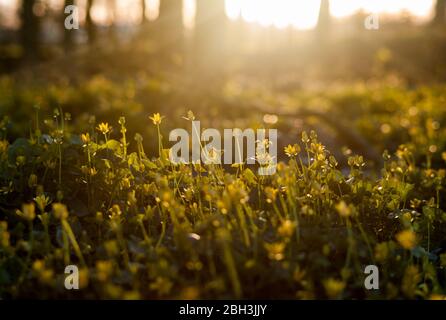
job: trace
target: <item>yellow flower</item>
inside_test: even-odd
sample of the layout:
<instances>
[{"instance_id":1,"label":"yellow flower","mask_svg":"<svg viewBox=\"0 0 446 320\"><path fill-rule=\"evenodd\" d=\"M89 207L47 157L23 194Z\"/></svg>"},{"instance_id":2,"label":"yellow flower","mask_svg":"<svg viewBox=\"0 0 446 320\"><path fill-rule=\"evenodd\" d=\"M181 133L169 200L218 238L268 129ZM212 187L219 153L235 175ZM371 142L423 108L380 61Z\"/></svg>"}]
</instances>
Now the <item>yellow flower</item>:
<instances>
[{"instance_id":1,"label":"yellow flower","mask_svg":"<svg viewBox=\"0 0 446 320\"><path fill-rule=\"evenodd\" d=\"M404 248L408 250L409 250L415 247L417 243L416 234L411 230L406 230L399 232L396 236L396 238L399 244Z\"/></svg>"},{"instance_id":2,"label":"yellow flower","mask_svg":"<svg viewBox=\"0 0 446 320\"><path fill-rule=\"evenodd\" d=\"M384 262L387 258L389 255L389 246L387 242L381 242L383 243L378 243L375 247L375 259L379 262Z\"/></svg>"},{"instance_id":3,"label":"yellow flower","mask_svg":"<svg viewBox=\"0 0 446 320\"><path fill-rule=\"evenodd\" d=\"M18 167L24 165L26 162L26 157L24 156L18 156L16 159L16 164Z\"/></svg>"},{"instance_id":4,"label":"yellow flower","mask_svg":"<svg viewBox=\"0 0 446 320\"><path fill-rule=\"evenodd\" d=\"M150 121L151 119L153 123L155 125L160 125L164 117L165 116L161 116L160 113L155 113L150 117L149 116Z\"/></svg>"},{"instance_id":5,"label":"yellow flower","mask_svg":"<svg viewBox=\"0 0 446 320\"><path fill-rule=\"evenodd\" d=\"M32 173L29 177L28 182L28 186L31 188L35 187L37 185L37 181L38 179L37 175L33 174Z\"/></svg>"},{"instance_id":6,"label":"yellow flower","mask_svg":"<svg viewBox=\"0 0 446 320\"><path fill-rule=\"evenodd\" d=\"M264 191L267 198L267 202L269 203L273 203L276 199L278 191L278 189L270 187L266 187Z\"/></svg>"},{"instance_id":7,"label":"yellow flower","mask_svg":"<svg viewBox=\"0 0 446 320\"><path fill-rule=\"evenodd\" d=\"M101 133L105 135L111 132L112 131L112 127L107 123L100 123L97 128Z\"/></svg>"},{"instance_id":8,"label":"yellow flower","mask_svg":"<svg viewBox=\"0 0 446 320\"><path fill-rule=\"evenodd\" d=\"M68 218L68 212L67 208L64 204L58 203L54 203L52 207L53 207L53 211L54 217L58 219L63 220Z\"/></svg>"},{"instance_id":9,"label":"yellow flower","mask_svg":"<svg viewBox=\"0 0 446 320\"><path fill-rule=\"evenodd\" d=\"M106 260L100 260L96 262L96 267L97 277L99 281L104 282L112 275L113 271L113 266L111 262Z\"/></svg>"},{"instance_id":10,"label":"yellow flower","mask_svg":"<svg viewBox=\"0 0 446 320\"><path fill-rule=\"evenodd\" d=\"M110 210L108 211L110 211L110 215L108 216L112 219L117 218L122 214L122 212L120 208L119 205L115 204L114 204Z\"/></svg>"},{"instance_id":11,"label":"yellow flower","mask_svg":"<svg viewBox=\"0 0 446 320\"><path fill-rule=\"evenodd\" d=\"M92 167L91 169L90 167L89 173L92 177L93 176L97 175L98 172L96 168Z\"/></svg>"},{"instance_id":12,"label":"yellow flower","mask_svg":"<svg viewBox=\"0 0 446 320\"><path fill-rule=\"evenodd\" d=\"M9 143L8 142L7 140L0 140L0 154L2 154L6 152L8 148Z\"/></svg>"},{"instance_id":13,"label":"yellow flower","mask_svg":"<svg viewBox=\"0 0 446 320\"><path fill-rule=\"evenodd\" d=\"M232 200L235 202L238 202L242 204L247 203L249 199L249 195L247 191L245 190L244 185L242 182L241 183L240 181L229 184L227 188L227 192Z\"/></svg>"},{"instance_id":14,"label":"yellow flower","mask_svg":"<svg viewBox=\"0 0 446 320\"><path fill-rule=\"evenodd\" d=\"M200 290L198 287L190 286L189 286L182 290L182 291L180 295L182 301L183 300L196 300L199 298L200 294Z\"/></svg>"},{"instance_id":15,"label":"yellow flower","mask_svg":"<svg viewBox=\"0 0 446 320\"><path fill-rule=\"evenodd\" d=\"M266 243L265 246L266 251L267 249L269 259L279 261L283 260L284 258L285 243L279 242L277 243Z\"/></svg>"},{"instance_id":16,"label":"yellow flower","mask_svg":"<svg viewBox=\"0 0 446 320\"><path fill-rule=\"evenodd\" d=\"M46 269L40 273L39 276L39 281L44 284L51 284L54 280L54 274L53 270L49 269Z\"/></svg>"},{"instance_id":17,"label":"yellow flower","mask_svg":"<svg viewBox=\"0 0 446 320\"><path fill-rule=\"evenodd\" d=\"M81 137L82 142L86 145L87 144L90 142L90 137L89 133L84 133L86 134L82 134ZM100 131L102 131L101 129Z\"/></svg>"},{"instance_id":18,"label":"yellow flower","mask_svg":"<svg viewBox=\"0 0 446 320\"><path fill-rule=\"evenodd\" d=\"M325 280L323 284L327 295L330 299L334 299L338 298L340 294L341 294L345 287L345 282L332 278L328 278L330 279Z\"/></svg>"},{"instance_id":19,"label":"yellow flower","mask_svg":"<svg viewBox=\"0 0 446 320\"><path fill-rule=\"evenodd\" d=\"M301 150L299 145L295 144L293 145L289 145L286 147L284 149L285 154L289 157L297 156L300 152Z\"/></svg>"},{"instance_id":20,"label":"yellow flower","mask_svg":"<svg viewBox=\"0 0 446 320\"><path fill-rule=\"evenodd\" d=\"M278 234L286 238L290 238L293 234L296 228L296 223L290 220L285 220L278 229Z\"/></svg>"},{"instance_id":21,"label":"yellow flower","mask_svg":"<svg viewBox=\"0 0 446 320\"><path fill-rule=\"evenodd\" d=\"M409 265L405 270L401 285L401 290L409 299L413 299L415 297L418 285L422 279L421 275L417 266L415 265Z\"/></svg>"},{"instance_id":22,"label":"yellow flower","mask_svg":"<svg viewBox=\"0 0 446 320\"><path fill-rule=\"evenodd\" d=\"M118 241L113 240L109 240L104 243L104 246L106 251L109 256L116 256L118 255L120 250L119 251L119 246L117 242Z\"/></svg>"},{"instance_id":23,"label":"yellow flower","mask_svg":"<svg viewBox=\"0 0 446 320\"><path fill-rule=\"evenodd\" d=\"M43 284L51 284L54 279L54 274L53 270L46 268L44 260L37 260L33 262L32 268L33 270L37 276L38 280Z\"/></svg>"},{"instance_id":24,"label":"yellow flower","mask_svg":"<svg viewBox=\"0 0 446 320\"><path fill-rule=\"evenodd\" d=\"M79 270L79 287L82 289L87 287L89 282L89 273L88 269L84 268L80 269Z\"/></svg>"},{"instance_id":25,"label":"yellow flower","mask_svg":"<svg viewBox=\"0 0 446 320\"><path fill-rule=\"evenodd\" d=\"M22 207L22 211L18 210L16 211L17 215L18 215L25 219L25 220L32 221L34 220L36 215L35 212L35 207L34 203L31 203L27 204L23 204Z\"/></svg>"},{"instance_id":26,"label":"yellow flower","mask_svg":"<svg viewBox=\"0 0 446 320\"><path fill-rule=\"evenodd\" d=\"M128 192L127 200L127 204L130 206L134 206L137 205L137 201L135 190L131 190L133 191Z\"/></svg>"},{"instance_id":27,"label":"yellow flower","mask_svg":"<svg viewBox=\"0 0 446 320\"><path fill-rule=\"evenodd\" d=\"M48 197L43 194L39 195L33 200L36 202L38 208L42 214L45 210L45 207L49 204L50 200L49 197Z\"/></svg>"},{"instance_id":28,"label":"yellow flower","mask_svg":"<svg viewBox=\"0 0 446 320\"><path fill-rule=\"evenodd\" d=\"M339 202L335 207L337 211L340 216L346 218L356 214L356 208L352 205L347 205L343 200Z\"/></svg>"},{"instance_id":29,"label":"yellow flower","mask_svg":"<svg viewBox=\"0 0 446 320\"><path fill-rule=\"evenodd\" d=\"M32 267L33 271L34 271L38 273L42 272L45 268L45 264L43 260L35 260L33 263Z\"/></svg>"}]
</instances>

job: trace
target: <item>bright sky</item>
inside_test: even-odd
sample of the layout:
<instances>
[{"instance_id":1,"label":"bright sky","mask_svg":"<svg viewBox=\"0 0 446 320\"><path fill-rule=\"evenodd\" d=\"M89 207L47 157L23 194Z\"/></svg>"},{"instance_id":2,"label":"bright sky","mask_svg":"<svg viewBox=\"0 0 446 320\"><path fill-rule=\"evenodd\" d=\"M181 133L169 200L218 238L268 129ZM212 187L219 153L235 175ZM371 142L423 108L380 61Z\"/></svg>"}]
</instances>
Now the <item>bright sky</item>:
<instances>
[{"instance_id":1,"label":"bright sky","mask_svg":"<svg viewBox=\"0 0 446 320\"><path fill-rule=\"evenodd\" d=\"M315 26L317 22L320 0L226 0L226 12L229 17L235 19L240 16L248 22L255 22L265 26L273 25L280 28L291 26L301 29L309 29ZM344 17L352 14L361 9L367 12L396 14L404 10L419 18L426 18L430 16L434 0L330 0L331 14L336 17ZM141 18L138 10L141 0L116 0L119 21L131 22ZM14 20L10 14L17 6L19 0L0 0L0 11L8 23ZM195 9L195 0L184 0L184 18L186 26L192 26ZM107 21L110 17L110 13L103 9L107 0L96 0L97 4L93 13L94 18L100 21ZM146 0L148 5L147 14L152 19L156 18L159 0ZM64 3L60 0L49 0L55 6ZM84 4L86 0L78 0L80 7Z\"/></svg>"}]
</instances>

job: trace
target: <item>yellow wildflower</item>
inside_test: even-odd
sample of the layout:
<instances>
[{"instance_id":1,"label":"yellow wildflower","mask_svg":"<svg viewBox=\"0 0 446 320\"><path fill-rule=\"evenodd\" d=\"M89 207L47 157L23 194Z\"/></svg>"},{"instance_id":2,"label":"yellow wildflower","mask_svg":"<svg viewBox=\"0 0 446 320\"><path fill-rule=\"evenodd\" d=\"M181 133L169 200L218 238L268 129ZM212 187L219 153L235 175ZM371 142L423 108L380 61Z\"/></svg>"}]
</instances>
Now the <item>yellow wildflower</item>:
<instances>
[{"instance_id":1,"label":"yellow wildflower","mask_svg":"<svg viewBox=\"0 0 446 320\"><path fill-rule=\"evenodd\" d=\"M345 282L332 278L328 278L330 279L325 280L323 284L327 295L330 299L335 299L339 297L339 296L343 291L345 287Z\"/></svg>"},{"instance_id":2,"label":"yellow wildflower","mask_svg":"<svg viewBox=\"0 0 446 320\"><path fill-rule=\"evenodd\" d=\"M421 275L417 266L415 265L409 265L406 269L402 280L401 289L407 298L412 299L415 297L418 285L422 279Z\"/></svg>"},{"instance_id":3,"label":"yellow wildflower","mask_svg":"<svg viewBox=\"0 0 446 320\"><path fill-rule=\"evenodd\" d=\"M7 140L0 140L0 154L1 154L5 153L8 149L8 146L9 144Z\"/></svg>"},{"instance_id":4,"label":"yellow wildflower","mask_svg":"<svg viewBox=\"0 0 446 320\"><path fill-rule=\"evenodd\" d=\"M112 262L103 260L100 260L96 262L96 267L97 277L99 281L104 282L112 275L113 271L113 267Z\"/></svg>"},{"instance_id":5,"label":"yellow wildflower","mask_svg":"<svg viewBox=\"0 0 446 320\"><path fill-rule=\"evenodd\" d=\"M22 206L22 210L16 210L17 215L18 215L25 219L25 220L32 221L34 220L36 216L35 211L35 207L34 203L30 203L28 204L23 204Z\"/></svg>"},{"instance_id":6,"label":"yellow wildflower","mask_svg":"<svg viewBox=\"0 0 446 320\"><path fill-rule=\"evenodd\" d=\"M340 216L346 218L356 214L356 208L352 205L347 205L343 200L339 202L335 207L337 211Z\"/></svg>"},{"instance_id":7,"label":"yellow wildflower","mask_svg":"<svg viewBox=\"0 0 446 320\"><path fill-rule=\"evenodd\" d=\"M384 262L387 258L389 255L389 246L387 242L383 242L378 244L375 246L375 259L379 262Z\"/></svg>"},{"instance_id":8,"label":"yellow wildflower","mask_svg":"<svg viewBox=\"0 0 446 320\"><path fill-rule=\"evenodd\" d=\"M53 207L53 214L56 219L58 219L63 220L68 218L68 212L67 208L64 204L58 203L54 203L52 207Z\"/></svg>"},{"instance_id":9,"label":"yellow wildflower","mask_svg":"<svg viewBox=\"0 0 446 320\"><path fill-rule=\"evenodd\" d=\"M278 232L282 237L289 238L292 236L296 228L296 223L290 220L285 220L278 229Z\"/></svg>"},{"instance_id":10,"label":"yellow wildflower","mask_svg":"<svg viewBox=\"0 0 446 320\"><path fill-rule=\"evenodd\" d=\"M26 162L26 157L24 156L18 156L16 159L16 165L19 167L25 164Z\"/></svg>"},{"instance_id":11,"label":"yellow wildflower","mask_svg":"<svg viewBox=\"0 0 446 320\"><path fill-rule=\"evenodd\" d=\"M43 194L39 194L41 195L36 196L36 198L34 198L34 200L36 203L38 208L42 214L45 210L45 207L49 204L50 200L49 197L48 197Z\"/></svg>"},{"instance_id":12,"label":"yellow wildflower","mask_svg":"<svg viewBox=\"0 0 446 320\"><path fill-rule=\"evenodd\" d=\"M265 190L265 194L267 198L267 202L269 203L273 203L276 199L278 191L278 189L270 187L266 187Z\"/></svg>"},{"instance_id":13,"label":"yellow wildflower","mask_svg":"<svg viewBox=\"0 0 446 320\"><path fill-rule=\"evenodd\" d=\"M279 242L277 243L267 243L266 242L265 247L268 253L268 257L272 260L274 260L279 261L284 259L284 255L285 243Z\"/></svg>"},{"instance_id":14,"label":"yellow wildflower","mask_svg":"<svg viewBox=\"0 0 446 320\"><path fill-rule=\"evenodd\" d=\"M411 230L406 230L399 232L396 236L396 238L399 244L404 248L408 250L409 250L413 248L417 245L416 233Z\"/></svg>"},{"instance_id":15,"label":"yellow wildflower","mask_svg":"<svg viewBox=\"0 0 446 320\"><path fill-rule=\"evenodd\" d=\"M89 133L84 133L86 134L82 134L81 137L82 142L86 145L90 142L90 137ZM100 131L102 132L101 129Z\"/></svg>"},{"instance_id":16,"label":"yellow wildflower","mask_svg":"<svg viewBox=\"0 0 446 320\"><path fill-rule=\"evenodd\" d=\"M105 135L111 132L112 131L112 127L107 123L100 123L97 128L97 130L101 132L101 133Z\"/></svg>"},{"instance_id":17,"label":"yellow wildflower","mask_svg":"<svg viewBox=\"0 0 446 320\"><path fill-rule=\"evenodd\" d=\"M289 145L286 147L284 149L285 154L289 157L297 156L300 153L301 149L299 145L295 144L293 145Z\"/></svg>"},{"instance_id":18,"label":"yellow wildflower","mask_svg":"<svg viewBox=\"0 0 446 320\"><path fill-rule=\"evenodd\" d=\"M151 119L153 123L155 125L160 125L162 121L164 118L164 116L161 116L160 113L154 113L150 118L149 116L150 121Z\"/></svg>"},{"instance_id":19,"label":"yellow wildflower","mask_svg":"<svg viewBox=\"0 0 446 320\"><path fill-rule=\"evenodd\" d=\"M33 174L32 173L29 177L28 182L28 186L31 188L35 187L37 184L38 179L37 175Z\"/></svg>"}]
</instances>

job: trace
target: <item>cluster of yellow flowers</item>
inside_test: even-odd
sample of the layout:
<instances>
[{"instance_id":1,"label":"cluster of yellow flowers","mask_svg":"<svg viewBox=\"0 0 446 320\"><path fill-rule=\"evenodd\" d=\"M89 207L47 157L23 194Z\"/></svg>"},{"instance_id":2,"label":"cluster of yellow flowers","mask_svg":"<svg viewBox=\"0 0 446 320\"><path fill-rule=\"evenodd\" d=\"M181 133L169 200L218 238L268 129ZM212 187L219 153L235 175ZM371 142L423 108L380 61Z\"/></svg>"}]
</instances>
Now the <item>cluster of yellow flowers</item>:
<instances>
[{"instance_id":1,"label":"cluster of yellow flowers","mask_svg":"<svg viewBox=\"0 0 446 320\"><path fill-rule=\"evenodd\" d=\"M308 298L322 297L331 299L348 298L360 292L359 298L371 297L357 277L360 265L377 264L383 273L380 298L445 298L437 271L446 266L446 255L437 249L444 233L440 227L446 220L441 203L446 174L443 168L421 167L414 162L413 149L401 146L393 158L388 152L383 155L385 163L381 179L369 179L364 171L367 162L362 156L349 155L347 170L341 171L337 160L320 142L315 132L302 133L301 142L286 146L283 151L289 163L278 162L276 175L262 176L246 165L230 166L193 163L170 164L162 144L161 126L165 118L157 112L148 118L158 130L159 157L150 158L144 149L142 135L135 134L135 152L126 137L127 131L125 117L119 119L120 131L115 133L108 123L92 124L91 130L80 135L73 144L59 131L61 144L54 145L52 140L31 144L32 151L1 158L15 177L1 189L1 194L16 195L18 190L25 196L12 213L14 218L0 221L0 264L13 258L25 265L11 279L32 279L48 297L58 296L58 277L62 266L74 263L79 265L80 285L90 296L110 298L161 298L256 297L265 292L279 297ZM26 296L26 287L19 287L7 293ZM208 150L208 157L220 157L219 150ZM10 144L2 143L3 154L13 150ZM266 150L271 144L266 139L257 143ZM193 122L196 116L190 111L185 118ZM422 282L427 278L435 284L431 288ZM113 134L120 134L120 142L113 139ZM399 272L388 270L389 264Z\"/></svg>"}]
</instances>

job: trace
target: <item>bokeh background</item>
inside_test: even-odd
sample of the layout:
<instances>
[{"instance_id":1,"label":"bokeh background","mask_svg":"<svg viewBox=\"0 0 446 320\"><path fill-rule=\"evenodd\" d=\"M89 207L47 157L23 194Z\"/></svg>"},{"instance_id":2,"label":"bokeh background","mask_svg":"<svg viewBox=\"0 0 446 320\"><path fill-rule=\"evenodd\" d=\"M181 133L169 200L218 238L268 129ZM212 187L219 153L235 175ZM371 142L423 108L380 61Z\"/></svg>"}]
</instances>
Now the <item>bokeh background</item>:
<instances>
[{"instance_id":1,"label":"bokeh background","mask_svg":"<svg viewBox=\"0 0 446 320\"><path fill-rule=\"evenodd\" d=\"M192 108L207 126L219 128L272 126L280 128L282 145L304 129L317 129L324 143L340 151L344 145L376 161L384 148L395 149L403 140L399 132L383 119L386 113L399 109L401 91L442 84L446 79L445 2L441 0L379 1L327 0L320 1L186 0L81 0L77 1L45 0L26 1L0 0L0 111L11 119L11 138L27 133L30 122L29 115L36 105L50 113L59 107L75 116L72 121L82 129L91 115L112 122L124 114L131 123L131 130L149 136L155 134L143 119L154 112L160 112L171 118L165 130L184 125L180 117ZM64 6L78 5L80 28L76 30L65 30ZM379 30L368 30L363 22L372 14L379 16Z\"/></svg>"}]
</instances>

